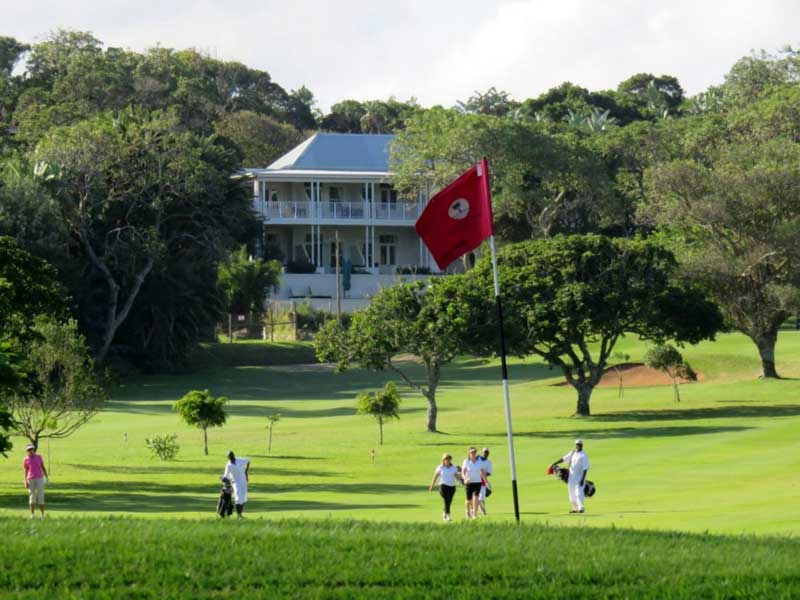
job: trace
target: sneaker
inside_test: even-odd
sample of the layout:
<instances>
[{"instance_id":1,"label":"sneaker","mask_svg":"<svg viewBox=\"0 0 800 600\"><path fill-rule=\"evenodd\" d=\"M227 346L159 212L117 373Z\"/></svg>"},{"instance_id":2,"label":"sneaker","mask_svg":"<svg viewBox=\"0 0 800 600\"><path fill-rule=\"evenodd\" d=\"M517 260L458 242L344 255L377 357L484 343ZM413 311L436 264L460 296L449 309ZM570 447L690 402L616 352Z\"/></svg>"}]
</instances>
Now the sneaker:
<instances>
[{"instance_id":1,"label":"sneaker","mask_svg":"<svg viewBox=\"0 0 800 600\"><path fill-rule=\"evenodd\" d=\"M35 516L34 514L30 514L29 519L32 520L36 517Z\"/></svg>"},{"instance_id":2,"label":"sneaker","mask_svg":"<svg viewBox=\"0 0 800 600\"><path fill-rule=\"evenodd\" d=\"M575 512L581 513L584 513L584 509L581 509Z\"/></svg>"}]
</instances>

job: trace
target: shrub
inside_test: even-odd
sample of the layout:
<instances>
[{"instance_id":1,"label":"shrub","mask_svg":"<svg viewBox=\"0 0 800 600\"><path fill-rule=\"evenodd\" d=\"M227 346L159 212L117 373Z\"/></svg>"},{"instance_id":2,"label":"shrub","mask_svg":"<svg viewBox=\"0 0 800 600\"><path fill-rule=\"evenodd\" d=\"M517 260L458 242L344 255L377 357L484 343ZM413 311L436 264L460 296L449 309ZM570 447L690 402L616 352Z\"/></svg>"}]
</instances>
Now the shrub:
<instances>
[{"instance_id":1,"label":"shrub","mask_svg":"<svg viewBox=\"0 0 800 600\"><path fill-rule=\"evenodd\" d=\"M176 441L178 434L154 435L145 439L145 443L152 453L162 460L166 461L174 459L177 455L179 450L179 446Z\"/></svg>"}]
</instances>

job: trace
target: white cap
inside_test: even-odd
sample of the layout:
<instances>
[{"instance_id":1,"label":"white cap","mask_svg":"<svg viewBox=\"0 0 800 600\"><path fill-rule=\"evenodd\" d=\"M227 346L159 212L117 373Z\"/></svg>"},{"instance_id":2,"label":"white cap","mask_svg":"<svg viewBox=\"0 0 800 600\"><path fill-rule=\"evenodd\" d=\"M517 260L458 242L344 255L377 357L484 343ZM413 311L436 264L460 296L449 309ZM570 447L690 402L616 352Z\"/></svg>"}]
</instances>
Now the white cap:
<instances>
[{"instance_id":1,"label":"white cap","mask_svg":"<svg viewBox=\"0 0 800 600\"><path fill-rule=\"evenodd\" d=\"M26 450L36 449L36 447L35 445L31 443L26 446Z\"/></svg>"},{"instance_id":2,"label":"white cap","mask_svg":"<svg viewBox=\"0 0 800 600\"><path fill-rule=\"evenodd\" d=\"M580 439L576 439L575 442L576 445L583 445L583 443L582 439L578 438Z\"/></svg>"}]
</instances>

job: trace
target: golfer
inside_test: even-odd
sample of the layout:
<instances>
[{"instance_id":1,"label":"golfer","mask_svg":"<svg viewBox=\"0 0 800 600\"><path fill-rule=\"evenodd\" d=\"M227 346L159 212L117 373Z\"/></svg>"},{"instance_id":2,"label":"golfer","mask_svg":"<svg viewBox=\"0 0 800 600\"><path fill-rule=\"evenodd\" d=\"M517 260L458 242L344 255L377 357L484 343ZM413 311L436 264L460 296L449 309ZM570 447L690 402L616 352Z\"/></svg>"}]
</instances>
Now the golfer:
<instances>
[{"instance_id":1,"label":"golfer","mask_svg":"<svg viewBox=\"0 0 800 600\"><path fill-rule=\"evenodd\" d=\"M490 452L488 448L483 448L479 457L479 459L485 472L485 476L482 481L482 485L479 495L479 509L482 514L486 516L486 499L491 489L488 483L488 477L492 475L493 464L489 457Z\"/></svg>"},{"instance_id":2,"label":"golfer","mask_svg":"<svg viewBox=\"0 0 800 600\"><path fill-rule=\"evenodd\" d=\"M445 521L451 521L450 511L452 500L456 490L456 483L457 467L452 464L452 456L446 452L442 458L441 464L436 468L433 478L429 486L431 492L438 478L441 480L440 489L440 494L444 503L444 511L441 518Z\"/></svg>"},{"instance_id":3,"label":"golfer","mask_svg":"<svg viewBox=\"0 0 800 600\"><path fill-rule=\"evenodd\" d=\"M569 499L572 507L571 513L584 513L584 487L588 471L590 467L588 457L583 450L583 443L580 438L575 441L575 449L556 461L552 466L555 466L562 462L569 464L569 473L567 482Z\"/></svg>"},{"instance_id":4,"label":"golfer","mask_svg":"<svg viewBox=\"0 0 800 600\"><path fill-rule=\"evenodd\" d=\"M25 487L28 491L29 496L30 518L33 519L35 515L35 506L38 505L41 512L41 518L45 518L44 486L47 474L42 457L36 453L36 447L33 443L26 446L26 457L23 461L24 478L24 483Z\"/></svg>"},{"instance_id":5,"label":"golfer","mask_svg":"<svg viewBox=\"0 0 800 600\"><path fill-rule=\"evenodd\" d=\"M468 455L462 465L462 473L466 486L466 514L467 518L475 519L477 517L479 497L482 482L485 478L486 473L481 461L478 461L477 450L474 446L468 449Z\"/></svg>"},{"instance_id":6,"label":"golfer","mask_svg":"<svg viewBox=\"0 0 800 600\"><path fill-rule=\"evenodd\" d=\"M225 467L222 477L227 478L233 485L235 508L239 519L243 519L243 512L247 499L250 461L245 458L237 458L232 450L228 454L228 462Z\"/></svg>"}]
</instances>

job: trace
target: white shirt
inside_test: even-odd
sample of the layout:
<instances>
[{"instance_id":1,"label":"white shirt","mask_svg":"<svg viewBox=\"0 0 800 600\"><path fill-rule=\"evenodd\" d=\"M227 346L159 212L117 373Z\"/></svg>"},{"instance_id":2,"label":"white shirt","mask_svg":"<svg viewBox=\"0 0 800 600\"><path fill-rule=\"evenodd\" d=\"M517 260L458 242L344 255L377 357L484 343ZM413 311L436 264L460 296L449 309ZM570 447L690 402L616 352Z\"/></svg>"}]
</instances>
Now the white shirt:
<instances>
[{"instance_id":1,"label":"white shirt","mask_svg":"<svg viewBox=\"0 0 800 600\"><path fill-rule=\"evenodd\" d=\"M562 461L569 463L569 479L579 482L583 475L584 471L588 471L589 467L589 462L587 454L581 450L582 451L573 451L569 453L562 458Z\"/></svg>"},{"instance_id":2,"label":"white shirt","mask_svg":"<svg viewBox=\"0 0 800 600\"><path fill-rule=\"evenodd\" d=\"M245 472L246 467L249 463L249 460L245 458L237 458L235 464L228 461L224 469L223 477L227 477L233 485L236 504L244 504L247 500L247 478Z\"/></svg>"},{"instance_id":3,"label":"white shirt","mask_svg":"<svg viewBox=\"0 0 800 600\"><path fill-rule=\"evenodd\" d=\"M468 458L466 458L462 466L462 475L464 478L466 483L481 483L481 471L484 467L482 461L477 460L473 462Z\"/></svg>"},{"instance_id":4,"label":"white shirt","mask_svg":"<svg viewBox=\"0 0 800 600\"><path fill-rule=\"evenodd\" d=\"M435 473L440 476L440 481L442 485L450 486L455 487L457 483L455 475L457 470L455 465L451 464L449 467L442 465L437 466Z\"/></svg>"},{"instance_id":5,"label":"white shirt","mask_svg":"<svg viewBox=\"0 0 800 600\"><path fill-rule=\"evenodd\" d=\"M493 475L492 474L493 465L491 459L487 458L479 458L479 462L481 463L481 467L485 470L487 476Z\"/></svg>"}]
</instances>

